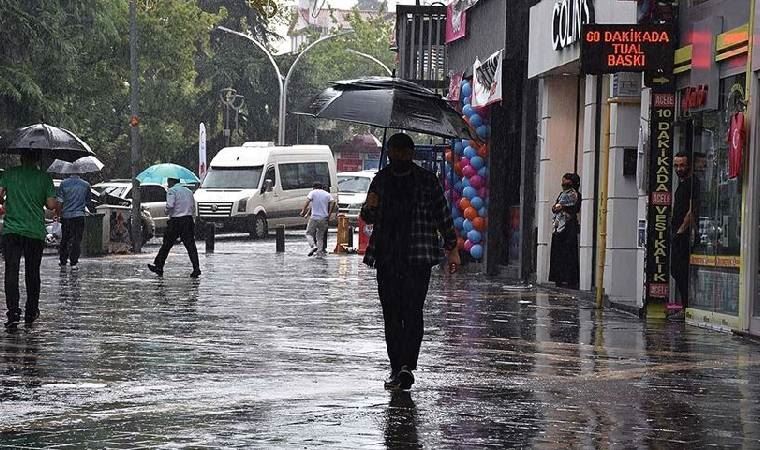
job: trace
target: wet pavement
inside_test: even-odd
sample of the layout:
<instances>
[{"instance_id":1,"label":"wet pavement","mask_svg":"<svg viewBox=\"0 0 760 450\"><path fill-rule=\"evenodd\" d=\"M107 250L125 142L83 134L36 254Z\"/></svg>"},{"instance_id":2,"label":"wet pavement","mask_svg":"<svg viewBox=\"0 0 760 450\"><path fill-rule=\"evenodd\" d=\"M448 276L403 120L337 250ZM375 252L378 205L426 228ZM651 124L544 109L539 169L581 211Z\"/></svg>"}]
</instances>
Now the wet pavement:
<instances>
[{"instance_id":1,"label":"wet pavement","mask_svg":"<svg viewBox=\"0 0 760 450\"><path fill-rule=\"evenodd\" d=\"M30 329L0 334L0 448L313 448L470 448L499 447L580 448L760 447L760 345L732 336L673 323L643 322L619 312L596 313L590 304L566 295L512 288L507 282L464 273L453 276L434 273L426 309L426 334L413 391L389 394L381 385L387 371L381 315L372 271L361 264L359 256L330 256L324 260L305 258L306 246L297 236L289 236L286 254L274 254L274 241L220 240L214 255L201 255L202 279L191 281L186 254L179 245L170 256L164 279L158 279L145 268L153 254L83 260L79 273L60 272L53 257L43 260L42 320Z\"/></svg>"}]
</instances>

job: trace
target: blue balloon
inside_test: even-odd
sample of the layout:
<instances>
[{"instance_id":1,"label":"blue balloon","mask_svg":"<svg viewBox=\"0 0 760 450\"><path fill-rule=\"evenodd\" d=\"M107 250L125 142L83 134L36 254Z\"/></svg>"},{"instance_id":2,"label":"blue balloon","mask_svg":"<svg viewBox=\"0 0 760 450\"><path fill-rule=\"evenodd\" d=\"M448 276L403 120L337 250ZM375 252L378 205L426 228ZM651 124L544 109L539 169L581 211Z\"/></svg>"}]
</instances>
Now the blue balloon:
<instances>
[{"instance_id":1,"label":"blue balloon","mask_svg":"<svg viewBox=\"0 0 760 450\"><path fill-rule=\"evenodd\" d=\"M470 159L477 156L477 152L473 147L469 146L468 146L466 147L465 147L463 152L464 156Z\"/></svg>"},{"instance_id":2,"label":"blue balloon","mask_svg":"<svg viewBox=\"0 0 760 450\"><path fill-rule=\"evenodd\" d=\"M475 128L479 127L484 124L483 123L481 116L476 113L474 113L469 116L470 125L474 127Z\"/></svg>"},{"instance_id":3,"label":"blue balloon","mask_svg":"<svg viewBox=\"0 0 760 450\"><path fill-rule=\"evenodd\" d=\"M474 229L473 225L471 221L467 219L466 218L463 222L462 229L466 232L468 232Z\"/></svg>"},{"instance_id":4,"label":"blue balloon","mask_svg":"<svg viewBox=\"0 0 760 450\"><path fill-rule=\"evenodd\" d=\"M458 217L454 219L454 225L456 229L461 230L463 229L463 222L467 219L465 219L461 217Z\"/></svg>"},{"instance_id":5,"label":"blue balloon","mask_svg":"<svg viewBox=\"0 0 760 450\"><path fill-rule=\"evenodd\" d=\"M487 139L490 135L490 126L486 125L479 125L481 126L477 127L476 132L480 138L485 139Z\"/></svg>"},{"instance_id":6,"label":"blue balloon","mask_svg":"<svg viewBox=\"0 0 760 450\"><path fill-rule=\"evenodd\" d=\"M461 87L461 96L466 98L467 97L471 96L472 92L471 84L468 82L464 82Z\"/></svg>"},{"instance_id":7,"label":"blue balloon","mask_svg":"<svg viewBox=\"0 0 760 450\"><path fill-rule=\"evenodd\" d=\"M469 157L470 163L470 164L474 169L478 170L482 169L485 165L485 160L481 157L476 155L470 158Z\"/></svg>"},{"instance_id":8,"label":"blue balloon","mask_svg":"<svg viewBox=\"0 0 760 450\"><path fill-rule=\"evenodd\" d=\"M484 200L476 195L470 199L470 202L471 206L477 210L481 209L484 205Z\"/></svg>"},{"instance_id":9,"label":"blue balloon","mask_svg":"<svg viewBox=\"0 0 760 450\"><path fill-rule=\"evenodd\" d=\"M483 248L481 245L477 244L475 246L474 244L470 251L470 255L475 259L481 259L483 255Z\"/></svg>"},{"instance_id":10,"label":"blue balloon","mask_svg":"<svg viewBox=\"0 0 760 450\"><path fill-rule=\"evenodd\" d=\"M454 144L454 150L457 155L461 155L464 147L462 140L456 140Z\"/></svg>"},{"instance_id":11,"label":"blue balloon","mask_svg":"<svg viewBox=\"0 0 760 450\"><path fill-rule=\"evenodd\" d=\"M488 175L488 170L487 166L484 165L483 167L478 170L478 175L484 178L486 178ZM472 163L471 164L472 166Z\"/></svg>"},{"instance_id":12,"label":"blue balloon","mask_svg":"<svg viewBox=\"0 0 760 450\"><path fill-rule=\"evenodd\" d=\"M478 215L483 218L485 218L488 216L487 212L487 208L488 207L484 206L478 209Z\"/></svg>"},{"instance_id":13,"label":"blue balloon","mask_svg":"<svg viewBox=\"0 0 760 450\"><path fill-rule=\"evenodd\" d=\"M454 185L454 189L459 193L461 194L463 192L464 186L462 181L457 181Z\"/></svg>"},{"instance_id":14,"label":"blue balloon","mask_svg":"<svg viewBox=\"0 0 760 450\"><path fill-rule=\"evenodd\" d=\"M463 115L470 117L474 112L472 108L469 104L465 104L462 110Z\"/></svg>"},{"instance_id":15,"label":"blue balloon","mask_svg":"<svg viewBox=\"0 0 760 450\"><path fill-rule=\"evenodd\" d=\"M463 189L471 186L468 178L464 177L462 180Z\"/></svg>"},{"instance_id":16,"label":"blue balloon","mask_svg":"<svg viewBox=\"0 0 760 450\"><path fill-rule=\"evenodd\" d=\"M451 210L452 218L457 219L455 218L460 218L463 216L462 215L459 209L456 205L451 205Z\"/></svg>"},{"instance_id":17,"label":"blue balloon","mask_svg":"<svg viewBox=\"0 0 760 450\"><path fill-rule=\"evenodd\" d=\"M463 189L463 191L462 195L467 198L471 199L477 196L477 190L470 186L468 186Z\"/></svg>"},{"instance_id":18,"label":"blue balloon","mask_svg":"<svg viewBox=\"0 0 760 450\"><path fill-rule=\"evenodd\" d=\"M469 96L467 96L463 98L463 104L466 105L470 105L471 103L471 97Z\"/></svg>"},{"instance_id":19,"label":"blue balloon","mask_svg":"<svg viewBox=\"0 0 760 450\"><path fill-rule=\"evenodd\" d=\"M475 244L479 244L481 242L482 238L482 237L481 233L477 230L473 229L467 233L467 237L471 242Z\"/></svg>"}]
</instances>

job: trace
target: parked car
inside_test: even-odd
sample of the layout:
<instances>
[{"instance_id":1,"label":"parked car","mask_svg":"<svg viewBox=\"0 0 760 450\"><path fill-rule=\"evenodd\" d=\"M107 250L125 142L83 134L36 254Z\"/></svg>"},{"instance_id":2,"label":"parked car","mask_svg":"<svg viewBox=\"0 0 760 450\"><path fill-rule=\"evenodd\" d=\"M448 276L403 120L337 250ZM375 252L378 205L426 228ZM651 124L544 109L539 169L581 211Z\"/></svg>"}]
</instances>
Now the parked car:
<instances>
[{"instance_id":1,"label":"parked car","mask_svg":"<svg viewBox=\"0 0 760 450\"><path fill-rule=\"evenodd\" d=\"M140 195L141 205L148 210L155 224L156 234L162 234L167 227L168 217L165 210L166 204L166 197L167 187L159 184L147 184L140 184ZM106 193L112 196L131 201L132 197L132 181L127 179L117 179L96 184L92 187L99 193Z\"/></svg>"},{"instance_id":2,"label":"parked car","mask_svg":"<svg viewBox=\"0 0 760 450\"><path fill-rule=\"evenodd\" d=\"M343 214L348 217L351 224L355 224L358 220L359 214L363 204L366 200L368 189L377 171L375 170L367 170L356 172L341 172L337 173L339 202L338 204L339 214Z\"/></svg>"},{"instance_id":3,"label":"parked car","mask_svg":"<svg viewBox=\"0 0 760 450\"><path fill-rule=\"evenodd\" d=\"M255 238L266 237L269 228L281 225L288 227L305 226L306 221L299 213L314 182L319 180L336 197L337 191L336 165L330 148L325 145L299 145L283 147L257 143L247 143L240 147L223 148L213 159L201 186L195 193L199 219L212 223L220 230L231 232L246 232Z\"/></svg>"}]
</instances>

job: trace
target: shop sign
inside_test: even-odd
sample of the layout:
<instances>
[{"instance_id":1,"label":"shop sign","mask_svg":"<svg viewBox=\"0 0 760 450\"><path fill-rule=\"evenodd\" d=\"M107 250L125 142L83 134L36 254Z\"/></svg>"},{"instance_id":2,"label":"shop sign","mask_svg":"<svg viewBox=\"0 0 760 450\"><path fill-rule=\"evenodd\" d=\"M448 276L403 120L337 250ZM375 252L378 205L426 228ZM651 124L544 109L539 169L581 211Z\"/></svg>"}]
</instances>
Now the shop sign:
<instances>
[{"instance_id":1,"label":"shop sign","mask_svg":"<svg viewBox=\"0 0 760 450\"><path fill-rule=\"evenodd\" d=\"M680 105L681 113L685 113L697 110L700 110L707 105L709 88L709 85L698 85L700 86L686 87L681 92L681 100Z\"/></svg>"},{"instance_id":2,"label":"shop sign","mask_svg":"<svg viewBox=\"0 0 760 450\"><path fill-rule=\"evenodd\" d=\"M461 87L461 83L463 78L463 74L451 71L449 75L450 80L447 101L456 102L460 101Z\"/></svg>"},{"instance_id":3,"label":"shop sign","mask_svg":"<svg viewBox=\"0 0 760 450\"><path fill-rule=\"evenodd\" d=\"M502 100L502 56L503 50L499 50L482 63L477 58L473 67L473 91L471 99L472 106L478 107L482 107Z\"/></svg>"},{"instance_id":4,"label":"shop sign","mask_svg":"<svg viewBox=\"0 0 760 450\"><path fill-rule=\"evenodd\" d=\"M672 73L675 48L675 35L672 26L666 25L595 24L584 25L581 46L581 62L583 74L599 74L623 72L653 72Z\"/></svg>"},{"instance_id":5,"label":"shop sign","mask_svg":"<svg viewBox=\"0 0 760 450\"><path fill-rule=\"evenodd\" d=\"M670 272L669 261L670 251L672 183L672 162L674 137L675 94L668 88L652 91L651 126L650 137L651 141L649 191L647 246L647 302L669 298L669 282Z\"/></svg>"},{"instance_id":6,"label":"shop sign","mask_svg":"<svg viewBox=\"0 0 760 450\"><path fill-rule=\"evenodd\" d=\"M554 50L558 51L570 46L580 39L582 25L594 23L595 14L594 5L592 0L559 0L554 5L552 15L552 43Z\"/></svg>"}]
</instances>

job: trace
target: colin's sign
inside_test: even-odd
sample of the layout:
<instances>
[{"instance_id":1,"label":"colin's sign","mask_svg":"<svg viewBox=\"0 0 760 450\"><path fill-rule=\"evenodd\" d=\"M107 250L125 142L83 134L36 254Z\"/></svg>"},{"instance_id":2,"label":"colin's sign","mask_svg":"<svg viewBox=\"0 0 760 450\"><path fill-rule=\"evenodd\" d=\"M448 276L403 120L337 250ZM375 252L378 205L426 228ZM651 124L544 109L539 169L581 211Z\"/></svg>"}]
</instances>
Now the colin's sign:
<instances>
[{"instance_id":1,"label":"colin's sign","mask_svg":"<svg viewBox=\"0 0 760 450\"><path fill-rule=\"evenodd\" d=\"M560 50L571 45L580 40L582 27L587 24L594 23L595 12L592 0L558 0L554 5L552 15L552 43L554 50Z\"/></svg>"}]
</instances>

